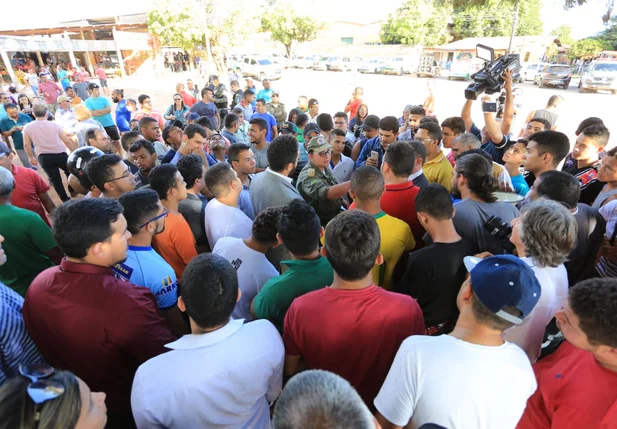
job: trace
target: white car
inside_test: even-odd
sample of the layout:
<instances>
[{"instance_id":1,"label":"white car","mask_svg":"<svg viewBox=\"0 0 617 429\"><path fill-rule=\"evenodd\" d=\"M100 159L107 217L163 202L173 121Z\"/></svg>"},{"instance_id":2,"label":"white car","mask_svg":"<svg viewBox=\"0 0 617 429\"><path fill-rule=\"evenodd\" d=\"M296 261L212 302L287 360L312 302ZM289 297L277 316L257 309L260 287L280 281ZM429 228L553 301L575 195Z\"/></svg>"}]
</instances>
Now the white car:
<instances>
[{"instance_id":1,"label":"white car","mask_svg":"<svg viewBox=\"0 0 617 429\"><path fill-rule=\"evenodd\" d=\"M535 81L536 75L542 71L546 66L550 65L549 63L541 62L531 63L524 64L519 73L520 76L519 81L521 83L527 81Z\"/></svg>"},{"instance_id":2,"label":"white car","mask_svg":"<svg viewBox=\"0 0 617 429\"><path fill-rule=\"evenodd\" d=\"M613 94L617 94L617 61L613 60L598 60L592 62L586 69L581 76L580 82L578 88L579 92L585 92L592 91L596 92L599 90L609 91Z\"/></svg>"},{"instance_id":3,"label":"white car","mask_svg":"<svg viewBox=\"0 0 617 429\"><path fill-rule=\"evenodd\" d=\"M237 64L236 71L240 76L249 76L254 77L262 81L265 79L274 80L280 79L282 76L282 66L275 64L269 59L265 57L253 56L248 56L243 58L241 63Z\"/></svg>"}]
</instances>

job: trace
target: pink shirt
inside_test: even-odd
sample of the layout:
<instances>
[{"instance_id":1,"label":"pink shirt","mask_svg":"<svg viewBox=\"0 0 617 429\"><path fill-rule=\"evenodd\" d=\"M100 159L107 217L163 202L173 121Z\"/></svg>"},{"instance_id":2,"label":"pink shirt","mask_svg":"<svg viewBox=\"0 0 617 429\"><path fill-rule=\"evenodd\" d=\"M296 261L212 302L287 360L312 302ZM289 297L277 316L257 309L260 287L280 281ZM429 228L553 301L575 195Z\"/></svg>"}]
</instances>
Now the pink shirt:
<instances>
[{"instance_id":1,"label":"pink shirt","mask_svg":"<svg viewBox=\"0 0 617 429\"><path fill-rule=\"evenodd\" d=\"M100 67L95 70L95 73L99 79L105 79L107 78L106 73L103 68Z\"/></svg>"},{"instance_id":2,"label":"pink shirt","mask_svg":"<svg viewBox=\"0 0 617 429\"><path fill-rule=\"evenodd\" d=\"M34 144L37 155L46 154L66 153L67 148L60 138L60 132L62 131L62 127L53 121L47 121L45 117L43 120L38 119L27 124L22 131L25 138L29 138Z\"/></svg>"},{"instance_id":3,"label":"pink shirt","mask_svg":"<svg viewBox=\"0 0 617 429\"><path fill-rule=\"evenodd\" d=\"M58 85L58 84L52 81L48 81L47 83L40 83L39 85L38 92L43 95L44 99L47 104L56 104L57 102L58 96L62 94L62 89Z\"/></svg>"}]
</instances>

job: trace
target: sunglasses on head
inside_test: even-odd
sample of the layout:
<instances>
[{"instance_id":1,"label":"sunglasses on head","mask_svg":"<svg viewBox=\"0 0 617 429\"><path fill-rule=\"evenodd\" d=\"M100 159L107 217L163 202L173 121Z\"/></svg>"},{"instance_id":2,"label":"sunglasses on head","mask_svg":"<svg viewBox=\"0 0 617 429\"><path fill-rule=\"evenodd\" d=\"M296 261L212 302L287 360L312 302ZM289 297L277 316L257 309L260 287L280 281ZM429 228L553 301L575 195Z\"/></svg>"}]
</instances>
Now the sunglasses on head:
<instances>
[{"instance_id":1,"label":"sunglasses on head","mask_svg":"<svg viewBox=\"0 0 617 429\"><path fill-rule=\"evenodd\" d=\"M65 392L65 387L61 382L53 380L47 380L56 372L52 366L44 364L31 364L27 365L19 365L19 373L31 381L27 388L27 392L29 396L35 404L35 428L38 427L41 418L40 411L40 405L46 402L57 398Z\"/></svg>"}]
</instances>

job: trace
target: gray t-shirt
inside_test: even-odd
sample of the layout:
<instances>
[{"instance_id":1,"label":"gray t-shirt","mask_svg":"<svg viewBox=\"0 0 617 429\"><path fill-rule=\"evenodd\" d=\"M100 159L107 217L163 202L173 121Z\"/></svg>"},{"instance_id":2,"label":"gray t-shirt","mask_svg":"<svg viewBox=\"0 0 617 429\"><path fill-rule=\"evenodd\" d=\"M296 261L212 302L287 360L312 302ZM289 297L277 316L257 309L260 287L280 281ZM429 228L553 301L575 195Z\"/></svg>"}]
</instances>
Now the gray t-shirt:
<instances>
[{"instance_id":1,"label":"gray t-shirt","mask_svg":"<svg viewBox=\"0 0 617 429\"><path fill-rule=\"evenodd\" d=\"M480 252L488 251L494 254L501 254L506 253L499 238L491 235L489 231L483 227L487 220L492 216L497 216L509 224L514 218L518 217L519 213L518 209L510 203L500 202L489 203L479 202L470 199L466 199L455 205L455 215L453 221L455 227L459 235L468 241L472 246L476 246L475 251Z\"/></svg>"},{"instance_id":2,"label":"gray t-shirt","mask_svg":"<svg viewBox=\"0 0 617 429\"><path fill-rule=\"evenodd\" d=\"M268 164L267 153L267 145L266 148L261 150L257 149L255 145L251 144L253 153L255 158L256 166L258 168L262 168L264 169L268 167L269 163Z\"/></svg>"},{"instance_id":3,"label":"gray t-shirt","mask_svg":"<svg viewBox=\"0 0 617 429\"><path fill-rule=\"evenodd\" d=\"M87 88L87 83L83 82L79 82L81 83L73 83L73 90L74 88L76 94L84 101L89 98L89 94Z\"/></svg>"},{"instance_id":4,"label":"gray t-shirt","mask_svg":"<svg viewBox=\"0 0 617 429\"><path fill-rule=\"evenodd\" d=\"M205 233L203 209L203 204L200 198L193 194L188 193L186 199L179 202L179 207L178 209L188 223L195 238L197 245L202 245L207 243L207 238Z\"/></svg>"}]
</instances>

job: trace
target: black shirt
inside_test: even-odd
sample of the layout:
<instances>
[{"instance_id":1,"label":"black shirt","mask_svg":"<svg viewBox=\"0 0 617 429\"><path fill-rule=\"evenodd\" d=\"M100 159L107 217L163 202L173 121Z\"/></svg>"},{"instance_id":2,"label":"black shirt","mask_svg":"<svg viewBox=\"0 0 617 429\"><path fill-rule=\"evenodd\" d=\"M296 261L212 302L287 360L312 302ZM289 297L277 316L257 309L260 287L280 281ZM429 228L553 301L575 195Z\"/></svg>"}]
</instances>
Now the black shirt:
<instances>
[{"instance_id":1,"label":"black shirt","mask_svg":"<svg viewBox=\"0 0 617 429\"><path fill-rule=\"evenodd\" d=\"M417 300L423 312L426 326L432 326L452 321L459 315L456 305L456 298L460 288L466 277L467 271L463 263L463 257L473 255L472 245L462 238L459 242L451 243L435 243L411 253L409 257L405 273L394 289L397 292L409 295Z\"/></svg>"},{"instance_id":2,"label":"black shirt","mask_svg":"<svg viewBox=\"0 0 617 429\"><path fill-rule=\"evenodd\" d=\"M605 183L597 180L599 163L586 167L578 168L577 161L572 158L570 153L566 158L562 170L574 176L578 180L581 185L581 194L578 202L591 206L603 188Z\"/></svg>"},{"instance_id":3,"label":"black shirt","mask_svg":"<svg viewBox=\"0 0 617 429\"><path fill-rule=\"evenodd\" d=\"M570 254L567 261L564 264L568 273L569 285L570 287L581 281L597 276L595 268L596 257L602 245L606 227L606 222L602 215L596 210L584 204L578 204L575 216L578 227L577 239L576 246Z\"/></svg>"}]
</instances>

